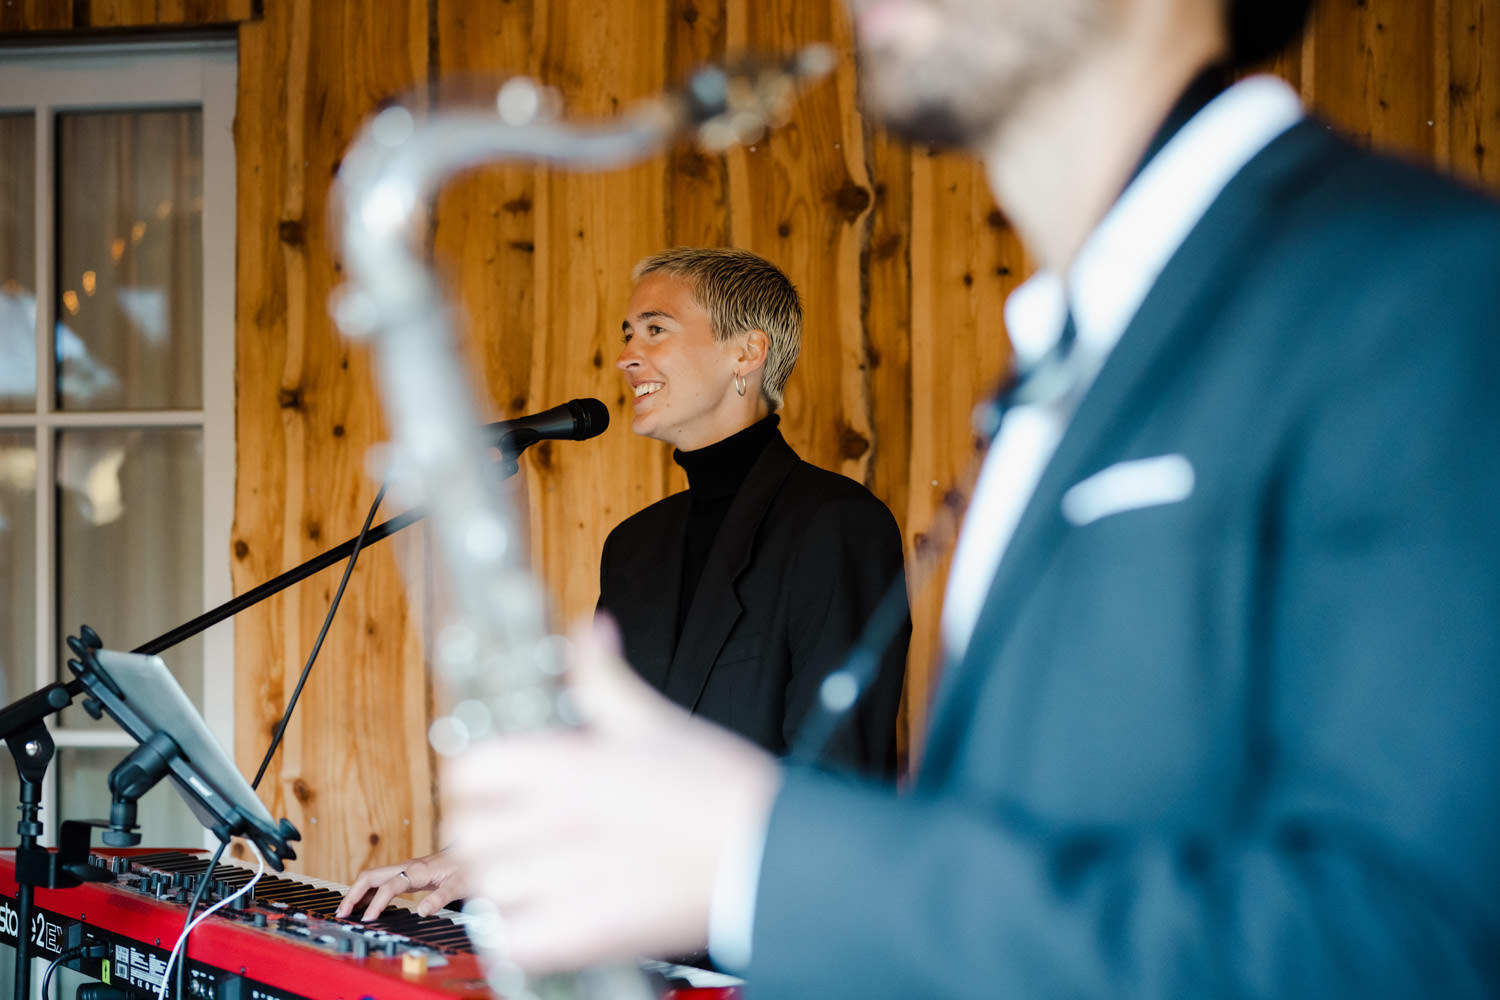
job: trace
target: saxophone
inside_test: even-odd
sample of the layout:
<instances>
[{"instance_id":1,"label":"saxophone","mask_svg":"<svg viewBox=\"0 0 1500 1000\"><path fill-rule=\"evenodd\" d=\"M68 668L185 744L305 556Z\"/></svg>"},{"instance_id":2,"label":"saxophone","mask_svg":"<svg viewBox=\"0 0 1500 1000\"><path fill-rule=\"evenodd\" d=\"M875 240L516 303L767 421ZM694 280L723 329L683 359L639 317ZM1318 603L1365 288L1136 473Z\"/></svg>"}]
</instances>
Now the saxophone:
<instances>
[{"instance_id":1,"label":"saxophone","mask_svg":"<svg viewBox=\"0 0 1500 1000\"><path fill-rule=\"evenodd\" d=\"M436 751L449 756L491 736L581 722L564 693L564 644L551 625L545 592L528 568L523 537L480 432L482 418L456 352L460 320L425 252L426 213L443 183L469 168L507 160L540 162L568 168L607 169L624 166L653 154L680 134L693 133L704 149L715 152L756 137L785 116L799 83L830 71L834 60L828 48L816 45L781 61L747 61L699 70L678 90L640 104L615 120L577 124L560 123L549 114L549 93L523 77L505 82L492 107L454 109L423 116L417 99L385 107L365 124L341 164L332 199L333 220L348 280L330 303L335 320L347 337L373 341L380 394L392 429L387 475L407 502L426 506L437 566L456 605L435 638L435 663L449 709L433 726L429 737ZM549 1000L633 1000L654 995L636 967L610 967L528 982L503 952L499 911L485 899L474 899L465 909L467 931L486 967L490 987L500 996Z\"/></svg>"}]
</instances>

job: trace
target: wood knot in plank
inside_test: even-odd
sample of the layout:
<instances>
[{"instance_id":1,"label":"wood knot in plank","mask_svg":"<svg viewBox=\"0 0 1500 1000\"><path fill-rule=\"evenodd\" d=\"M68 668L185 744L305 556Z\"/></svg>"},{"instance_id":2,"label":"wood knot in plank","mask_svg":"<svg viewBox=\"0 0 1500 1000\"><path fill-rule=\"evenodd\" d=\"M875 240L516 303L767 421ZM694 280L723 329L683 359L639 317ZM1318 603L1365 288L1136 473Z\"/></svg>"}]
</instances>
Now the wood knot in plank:
<instances>
[{"instance_id":1,"label":"wood knot in plank","mask_svg":"<svg viewBox=\"0 0 1500 1000\"><path fill-rule=\"evenodd\" d=\"M845 181L833 195L833 203L848 221L854 221L866 211L872 202L872 198L868 189L851 181Z\"/></svg>"},{"instance_id":2,"label":"wood knot in plank","mask_svg":"<svg viewBox=\"0 0 1500 1000\"><path fill-rule=\"evenodd\" d=\"M858 459L868 451L870 443L867 437L846 423L839 421L839 441L840 455L843 459L850 460Z\"/></svg>"},{"instance_id":3,"label":"wood knot in plank","mask_svg":"<svg viewBox=\"0 0 1500 1000\"><path fill-rule=\"evenodd\" d=\"M249 555L250 549L247 543L242 539L237 539L233 545L233 552L235 557L240 560L246 559Z\"/></svg>"},{"instance_id":4,"label":"wood knot in plank","mask_svg":"<svg viewBox=\"0 0 1500 1000\"><path fill-rule=\"evenodd\" d=\"M305 241L304 225L300 219L286 219L280 221L277 228L279 240L283 243L292 246L302 246Z\"/></svg>"},{"instance_id":5,"label":"wood knot in plank","mask_svg":"<svg viewBox=\"0 0 1500 1000\"><path fill-rule=\"evenodd\" d=\"M913 536L913 547L914 555L919 556L926 555L933 547L932 541L928 534L919 532Z\"/></svg>"},{"instance_id":6,"label":"wood knot in plank","mask_svg":"<svg viewBox=\"0 0 1500 1000\"><path fill-rule=\"evenodd\" d=\"M684 150L674 156L674 172L683 176L700 181L708 179L711 175L715 161L706 155L695 150Z\"/></svg>"},{"instance_id":7,"label":"wood knot in plank","mask_svg":"<svg viewBox=\"0 0 1500 1000\"><path fill-rule=\"evenodd\" d=\"M301 409L302 404L300 387L280 387L278 391L278 406L283 409Z\"/></svg>"},{"instance_id":8,"label":"wood knot in plank","mask_svg":"<svg viewBox=\"0 0 1500 1000\"><path fill-rule=\"evenodd\" d=\"M292 793L299 803L306 804L314 798L314 792L304 779L298 778L292 782Z\"/></svg>"}]
</instances>

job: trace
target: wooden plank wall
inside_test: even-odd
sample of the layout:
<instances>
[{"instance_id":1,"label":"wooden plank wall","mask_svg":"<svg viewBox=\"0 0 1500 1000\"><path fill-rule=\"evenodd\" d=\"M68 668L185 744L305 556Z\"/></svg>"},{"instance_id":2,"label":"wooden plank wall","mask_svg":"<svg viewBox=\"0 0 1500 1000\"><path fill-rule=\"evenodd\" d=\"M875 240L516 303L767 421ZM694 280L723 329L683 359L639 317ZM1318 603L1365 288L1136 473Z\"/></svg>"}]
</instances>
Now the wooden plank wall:
<instances>
[{"instance_id":1,"label":"wooden plank wall","mask_svg":"<svg viewBox=\"0 0 1500 1000\"><path fill-rule=\"evenodd\" d=\"M238 24L254 16L256 0L0 0L0 34L91 33L115 29L166 29Z\"/></svg>"},{"instance_id":2,"label":"wooden plank wall","mask_svg":"<svg viewBox=\"0 0 1500 1000\"><path fill-rule=\"evenodd\" d=\"M631 265L642 255L672 244L734 244L757 250L783 265L807 298L807 343L787 394L785 433L806 458L865 481L897 512L911 552L932 551L936 581L917 596L906 723L915 742L933 678L933 640L946 547L927 539L928 526L955 478L972 460L968 410L1007 363L999 306L1029 265L975 166L965 158L906 148L871 130L858 114L848 24L836 0L505 0L171 0L93 0L86 4L18 0L0 6L0 33L243 22L239 30L238 478L232 564L241 591L353 534L374 494L363 456L385 434L364 351L337 338L324 305L338 279L325 224L329 182L358 123L382 101L427 80L530 74L561 92L568 117L609 117L681 79L690 67L742 49L779 50L830 40L842 56L836 73L800 102L790 123L763 141L718 157L680 148L613 174L575 174L520 165L489 168L451 187L440 202L434 244L470 317L467 360L494 420L593 394L609 403L617 425L598 441L532 448L519 483L537 562L565 619L586 613L595 600L597 551L607 530L626 515L683 484L664 446L631 437L615 357ZM429 595L407 602L396 566L423 557L419 533L364 556L286 742L262 789L270 807L305 831L302 869L345 881L360 867L429 850L436 818L424 732L431 710L422 645ZM1413 155L1500 190L1500 0L1326 0L1302 46L1271 67L1298 85L1311 104L1367 142ZM243 767L255 766L338 581L333 570L237 622L237 754Z\"/></svg>"}]
</instances>

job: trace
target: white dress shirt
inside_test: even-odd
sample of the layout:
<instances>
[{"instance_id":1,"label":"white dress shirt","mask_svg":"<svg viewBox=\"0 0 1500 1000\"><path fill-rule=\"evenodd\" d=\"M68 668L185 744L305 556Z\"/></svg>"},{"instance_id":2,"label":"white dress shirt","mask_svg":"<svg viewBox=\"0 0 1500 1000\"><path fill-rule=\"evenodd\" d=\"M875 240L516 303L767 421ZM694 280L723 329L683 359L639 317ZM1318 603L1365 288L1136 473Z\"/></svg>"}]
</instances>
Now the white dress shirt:
<instances>
[{"instance_id":1,"label":"white dress shirt","mask_svg":"<svg viewBox=\"0 0 1500 1000\"><path fill-rule=\"evenodd\" d=\"M1239 82L1214 99L1185 125L1136 177L1085 243L1065 277L1054 272L1039 271L1005 301L1005 324L1018 360L1024 368L1041 358L1056 343L1071 307L1078 337L1067 363L1076 367L1071 391L1055 400L1014 407L1006 414L983 465L955 551L940 628L948 662L958 659L966 648L993 577L1018 522L1079 401L1173 254L1235 174L1270 142L1303 117L1297 94L1276 77L1255 77ZM709 925L710 952L721 967L744 970L750 963L755 901L766 830L746 832L741 843L730 845L717 873Z\"/></svg>"},{"instance_id":2,"label":"white dress shirt","mask_svg":"<svg viewBox=\"0 0 1500 1000\"><path fill-rule=\"evenodd\" d=\"M1043 356L1056 342L1071 306L1078 336L1068 363L1076 367L1073 390L1056 400L1013 408L1005 418L983 464L959 538L945 594L940 631L948 662L963 654L994 575L1011 536L1078 403L1173 254L1232 177L1258 152L1303 116L1298 98L1285 83L1274 77L1254 77L1231 87L1196 114L1142 171L1087 240L1065 279L1055 272L1041 271L1015 290L1005 303L1005 322L1017 359L1024 368Z\"/></svg>"}]
</instances>

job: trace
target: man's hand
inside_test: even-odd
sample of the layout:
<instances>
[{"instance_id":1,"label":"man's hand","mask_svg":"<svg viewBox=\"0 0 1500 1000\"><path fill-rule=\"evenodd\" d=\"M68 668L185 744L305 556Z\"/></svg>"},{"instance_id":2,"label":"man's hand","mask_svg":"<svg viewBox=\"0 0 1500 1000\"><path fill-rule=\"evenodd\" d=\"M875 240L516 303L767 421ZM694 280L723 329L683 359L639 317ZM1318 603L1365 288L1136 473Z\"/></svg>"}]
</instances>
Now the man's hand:
<instances>
[{"instance_id":1,"label":"man's hand","mask_svg":"<svg viewBox=\"0 0 1500 1000\"><path fill-rule=\"evenodd\" d=\"M420 858L410 859L400 864L375 867L360 873L336 911L336 917L347 918L362 900L369 896L369 902L359 919L366 921L376 918L397 895L427 889L433 890L417 904L418 912L424 915L435 913L450 902L464 895L462 879L457 874L458 862L446 852L439 852Z\"/></svg>"},{"instance_id":2,"label":"man's hand","mask_svg":"<svg viewBox=\"0 0 1500 1000\"><path fill-rule=\"evenodd\" d=\"M487 897L501 908L507 956L531 974L560 971L644 955L685 954L705 947L715 879L726 844L743 841L766 822L782 776L777 762L759 748L681 711L641 682L620 658L614 626L604 621L575 635L569 685L587 725L580 729L546 731L488 741L445 763L442 785L446 800L444 832L472 894Z\"/></svg>"}]
</instances>

